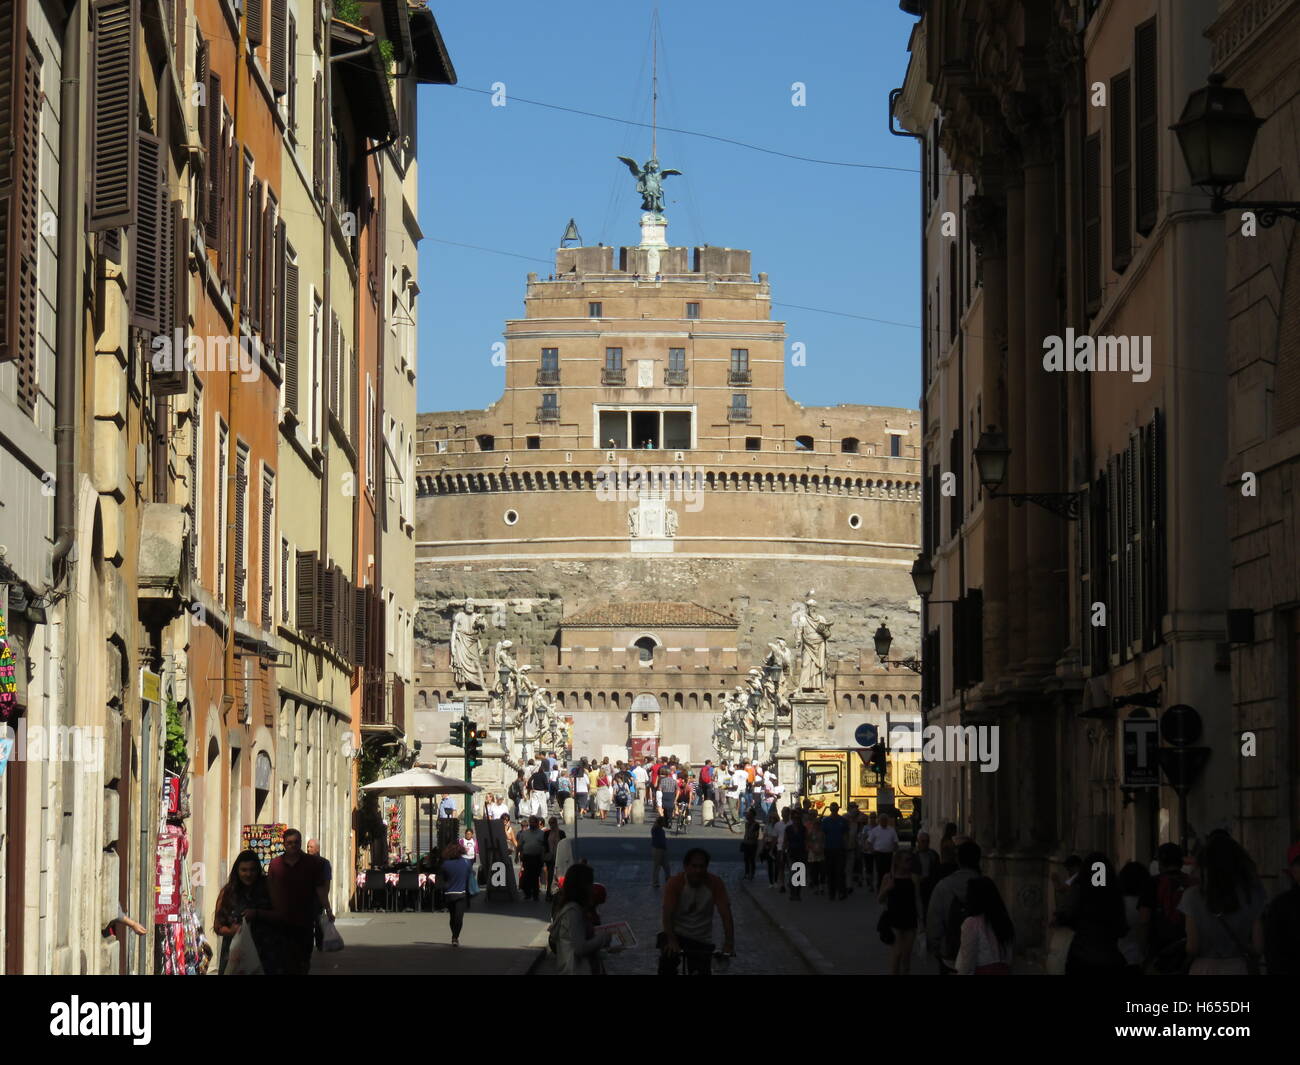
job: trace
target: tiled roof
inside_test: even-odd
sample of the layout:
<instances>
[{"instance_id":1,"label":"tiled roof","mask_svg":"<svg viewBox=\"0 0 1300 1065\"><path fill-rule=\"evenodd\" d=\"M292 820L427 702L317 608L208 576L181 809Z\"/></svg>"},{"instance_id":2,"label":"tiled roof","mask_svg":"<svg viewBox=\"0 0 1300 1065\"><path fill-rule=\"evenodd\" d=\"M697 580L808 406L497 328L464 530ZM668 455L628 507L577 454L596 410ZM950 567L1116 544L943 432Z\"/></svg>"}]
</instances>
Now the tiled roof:
<instances>
[{"instance_id":1,"label":"tiled roof","mask_svg":"<svg viewBox=\"0 0 1300 1065\"><path fill-rule=\"evenodd\" d=\"M738 623L735 618L691 602L667 602L654 601L605 604L589 607L563 619L562 628L636 628L659 627L692 628L736 628Z\"/></svg>"}]
</instances>

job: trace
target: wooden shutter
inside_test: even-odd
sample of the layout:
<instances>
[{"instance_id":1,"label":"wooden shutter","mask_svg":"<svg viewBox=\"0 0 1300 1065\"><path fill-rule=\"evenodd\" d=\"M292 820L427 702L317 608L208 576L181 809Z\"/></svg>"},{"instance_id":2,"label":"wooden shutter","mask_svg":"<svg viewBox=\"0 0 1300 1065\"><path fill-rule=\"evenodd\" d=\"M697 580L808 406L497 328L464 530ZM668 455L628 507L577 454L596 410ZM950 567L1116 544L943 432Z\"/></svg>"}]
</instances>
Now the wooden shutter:
<instances>
[{"instance_id":1,"label":"wooden shutter","mask_svg":"<svg viewBox=\"0 0 1300 1065\"><path fill-rule=\"evenodd\" d=\"M317 552L298 551L296 555L295 572L295 623L300 634L310 637L319 636L319 630L320 568L318 564Z\"/></svg>"},{"instance_id":2,"label":"wooden shutter","mask_svg":"<svg viewBox=\"0 0 1300 1065\"><path fill-rule=\"evenodd\" d=\"M274 226L273 237L270 243L270 265L272 280L272 296L273 322L268 331L272 341L273 352L278 360L283 364L284 356L286 277L286 247L285 224L283 220L276 218Z\"/></svg>"},{"instance_id":3,"label":"wooden shutter","mask_svg":"<svg viewBox=\"0 0 1300 1065\"><path fill-rule=\"evenodd\" d=\"M1130 437L1127 453L1125 485L1127 497L1128 557L1129 566L1128 625L1126 639L1130 655L1140 648L1142 637L1143 604L1144 596L1142 557L1142 492L1145 480L1142 476L1143 460L1139 433L1134 433Z\"/></svg>"},{"instance_id":4,"label":"wooden shutter","mask_svg":"<svg viewBox=\"0 0 1300 1065\"><path fill-rule=\"evenodd\" d=\"M1092 532L1095 519L1094 509L1095 495L1089 486L1082 489L1080 500L1080 519L1077 523L1077 559L1079 608L1078 613L1080 660L1085 675L1090 673L1093 645L1092 641L1091 606L1093 600L1092 565Z\"/></svg>"},{"instance_id":5,"label":"wooden shutter","mask_svg":"<svg viewBox=\"0 0 1300 1065\"><path fill-rule=\"evenodd\" d=\"M1145 601L1147 615L1146 648L1156 647L1162 640L1162 623L1165 610L1165 564L1163 510L1163 483L1164 477L1161 415L1158 410L1146 428L1144 446L1146 466L1146 527L1144 531L1144 545L1147 550L1146 568L1147 590Z\"/></svg>"},{"instance_id":6,"label":"wooden shutter","mask_svg":"<svg viewBox=\"0 0 1300 1065\"><path fill-rule=\"evenodd\" d=\"M962 687L968 687L983 680L982 607L982 589L969 589L955 608L961 618L961 637L959 655L962 665Z\"/></svg>"},{"instance_id":7,"label":"wooden shutter","mask_svg":"<svg viewBox=\"0 0 1300 1065\"><path fill-rule=\"evenodd\" d=\"M249 316L251 328L261 331L262 323L264 280L263 266L264 260L264 183L258 178L253 183L249 206L249 252L248 265L250 273L248 287Z\"/></svg>"},{"instance_id":8,"label":"wooden shutter","mask_svg":"<svg viewBox=\"0 0 1300 1065\"><path fill-rule=\"evenodd\" d=\"M296 416L299 409L299 387L298 372L300 315L299 302L299 270L297 264L286 261L284 265L284 330L283 339L285 407ZM286 260L288 256L288 247L286 243Z\"/></svg>"},{"instance_id":9,"label":"wooden shutter","mask_svg":"<svg viewBox=\"0 0 1300 1065\"><path fill-rule=\"evenodd\" d=\"M274 474L264 469L262 484L261 535L261 552L260 565L262 577L261 622L263 628L270 630L274 626L273 603L272 561L273 557L273 527L275 492Z\"/></svg>"},{"instance_id":10,"label":"wooden shutter","mask_svg":"<svg viewBox=\"0 0 1300 1065\"><path fill-rule=\"evenodd\" d=\"M336 581L337 567L323 567L321 575L320 616L321 637L333 646L337 647L337 632L339 605L337 597L338 586Z\"/></svg>"},{"instance_id":11,"label":"wooden shutter","mask_svg":"<svg viewBox=\"0 0 1300 1065\"><path fill-rule=\"evenodd\" d=\"M132 298L132 324L151 333L161 332L164 297L162 290L164 279L162 258L166 227L162 151L162 146L158 137L143 131L137 131L138 166L141 179L136 184L135 223L130 234L130 275Z\"/></svg>"},{"instance_id":12,"label":"wooden shutter","mask_svg":"<svg viewBox=\"0 0 1300 1065\"><path fill-rule=\"evenodd\" d=\"M166 265L170 279L167 289L167 302L169 309L166 327L169 336L184 341L189 326L189 274L190 220L184 216L182 201L176 200L170 204L169 219L168 261ZM189 388L189 374L182 357L169 371L153 373L153 390L156 395L174 395L187 393ZM183 349L176 354L183 356Z\"/></svg>"},{"instance_id":13,"label":"wooden shutter","mask_svg":"<svg viewBox=\"0 0 1300 1065\"><path fill-rule=\"evenodd\" d=\"M290 16L288 20L287 47L287 126L290 136L295 138L297 124L296 109L297 87L298 82L297 73L297 37L296 20Z\"/></svg>"},{"instance_id":14,"label":"wooden shutter","mask_svg":"<svg viewBox=\"0 0 1300 1065\"><path fill-rule=\"evenodd\" d=\"M315 52L324 54L323 20L320 0L310 0L313 10L313 39Z\"/></svg>"},{"instance_id":15,"label":"wooden shutter","mask_svg":"<svg viewBox=\"0 0 1300 1065\"><path fill-rule=\"evenodd\" d=\"M198 127L203 159L203 168L198 180L195 213L201 224L208 218L210 179L213 167L213 148L211 136L213 101L209 93L210 69L210 56L208 43L199 35L197 39L195 57L194 84L203 87L197 115Z\"/></svg>"},{"instance_id":16,"label":"wooden shutter","mask_svg":"<svg viewBox=\"0 0 1300 1065\"><path fill-rule=\"evenodd\" d=\"M360 445L358 430L358 412L360 405L360 387L358 361L358 353L355 347L351 347L350 354L349 393L347 398L349 437L354 449L359 449ZM360 468L362 463L357 463Z\"/></svg>"},{"instance_id":17,"label":"wooden shutter","mask_svg":"<svg viewBox=\"0 0 1300 1065\"><path fill-rule=\"evenodd\" d=\"M192 580L198 580L198 527L200 523L200 505L199 482L202 461L201 432L201 391L195 397L190 416L190 455L188 460L190 525L188 536L189 573Z\"/></svg>"},{"instance_id":18,"label":"wooden shutter","mask_svg":"<svg viewBox=\"0 0 1300 1065\"><path fill-rule=\"evenodd\" d=\"M233 116L228 116L227 126L232 132L231 140L227 150L227 166L224 180L222 210L225 221L227 255L226 282L231 298L235 299L240 291L241 249L238 242L240 216L243 199L243 187L240 182L242 170L243 151L238 141L233 139Z\"/></svg>"},{"instance_id":19,"label":"wooden shutter","mask_svg":"<svg viewBox=\"0 0 1300 1065\"><path fill-rule=\"evenodd\" d=\"M238 265L238 299L244 316L248 314L250 268L247 258L251 251L249 241L250 207L252 199L251 186L251 165L246 155L240 151L240 169L241 179L232 190L232 212L238 215L237 244L231 259Z\"/></svg>"},{"instance_id":20,"label":"wooden shutter","mask_svg":"<svg viewBox=\"0 0 1300 1065\"><path fill-rule=\"evenodd\" d=\"M1155 226L1158 210L1158 142L1157 25L1153 18L1135 29L1134 65L1135 93L1135 150L1136 230L1144 236L1149 234Z\"/></svg>"},{"instance_id":21,"label":"wooden shutter","mask_svg":"<svg viewBox=\"0 0 1300 1065\"><path fill-rule=\"evenodd\" d=\"M1107 497L1107 534L1106 541L1107 563L1107 610L1106 623L1108 655L1114 663L1120 653L1120 635L1122 627L1123 598L1121 592L1121 502L1120 465L1118 456L1113 455L1108 458L1106 475Z\"/></svg>"},{"instance_id":22,"label":"wooden shutter","mask_svg":"<svg viewBox=\"0 0 1300 1065\"><path fill-rule=\"evenodd\" d=\"M222 136L222 121L223 105L220 76L210 72L207 77L207 126L205 134L207 150L207 184L206 211L202 217L205 225L206 243L215 246L219 246L226 161Z\"/></svg>"},{"instance_id":23,"label":"wooden shutter","mask_svg":"<svg viewBox=\"0 0 1300 1065\"><path fill-rule=\"evenodd\" d=\"M0 47L12 36L18 36L18 51L0 60L0 94L0 138L7 132L12 141L0 140L0 361L14 361L16 372L16 401L25 414L35 415L38 390L36 358L39 292L40 202L39 173L41 77L41 57L28 43L18 4L11 1L0 8L0 20L11 19L12 28L0 25ZM3 69L6 58L11 67Z\"/></svg>"},{"instance_id":24,"label":"wooden shutter","mask_svg":"<svg viewBox=\"0 0 1300 1065\"><path fill-rule=\"evenodd\" d=\"M1112 269L1121 273L1131 260L1132 237L1131 96L1130 72L1126 71L1110 79L1111 182L1111 211Z\"/></svg>"},{"instance_id":25,"label":"wooden shutter","mask_svg":"<svg viewBox=\"0 0 1300 1065\"><path fill-rule=\"evenodd\" d=\"M137 181L137 129L138 59L136 39L140 19L139 0L92 0L94 23L91 68L94 83L90 92L92 104L91 131L91 176L88 232L96 232L132 224Z\"/></svg>"},{"instance_id":26,"label":"wooden shutter","mask_svg":"<svg viewBox=\"0 0 1300 1065\"><path fill-rule=\"evenodd\" d=\"M247 571L245 563L245 524L248 475L248 451L236 443L236 460L234 536L234 573L235 589L234 612L236 616L243 615L246 605L246 593L245 586Z\"/></svg>"},{"instance_id":27,"label":"wooden shutter","mask_svg":"<svg viewBox=\"0 0 1300 1065\"><path fill-rule=\"evenodd\" d=\"M249 44L255 48L262 44L264 38L263 23L263 0L245 0L246 35Z\"/></svg>"},{"instance_id":28,"label":"wooden shutter","mask_svg":"<svg viewBox=\"0 0 1300 1065\"><path fill-rule=\"evenodd\" d=\"M264 345L269 359L275 357L277 352L276 344L275 307L276 296L275 285L277 274L277 230L276 223L277 205L268 186L266 204L262 214L260 259L261 263L261 297L259 301Z\"/></svg>"},{"instance_id":29,"label":"wooden shutter","mask_svg":"<svg viewBox=\"0 0 1300 1065\"><path fill-rule=\"evenodd\" d=\"M280 620L287 625L290 621L290 595L289 584L292 565L291 550L287 539L281 538L280 553Z\"/></svg>"},{"instance_id":30,"label":"wooden shutter","mask_svg":"<svg viewBox=\"0 0 1300 1065\"><path fill-rule=\"evenodd\" d=\"M1100 307L1102 294L1101 259L1101 147L1100 134L1093 134L1086 139L1084 147L1083 203L1084 215L1084 243L1085 291L1087 311L1090 315Z\"/></svg>"},{"instance_id":31,"label":"wooden shutter","mask_svg":"<svg viewBox=\"0 0 1300 1065\"><path fill-rule=\"evenodd\" d=\"M287 0L270 0L271 25L270 30L270 79L273 92L277 95L284 95L287 90L288 45L287 36Z\"/></svg>"},{"instance_id":32,"label":"wooden shutter","mask_svg":"<svg viewBox=\"0 0 1300 1065\"><path fill-rule=\"evenodd\" d=\"M324 93L322 75L316 74L313 82L312 173L313 191L318 201L324 202L325 197L324 170L324 156L326 132Z\"/></svg>"},{"instance_id":33,"label":"wooden shutter","mask_svg":"<svg viewBox=\"0 0 1300 1065\"><path fill-rule=\"evenodd\" d=\"M358 587L354 592L353 638L351 660L358 665L363 667L366 661L367 637L369 630L369 615L370 589Z\"/></svg>"}]
</instances>

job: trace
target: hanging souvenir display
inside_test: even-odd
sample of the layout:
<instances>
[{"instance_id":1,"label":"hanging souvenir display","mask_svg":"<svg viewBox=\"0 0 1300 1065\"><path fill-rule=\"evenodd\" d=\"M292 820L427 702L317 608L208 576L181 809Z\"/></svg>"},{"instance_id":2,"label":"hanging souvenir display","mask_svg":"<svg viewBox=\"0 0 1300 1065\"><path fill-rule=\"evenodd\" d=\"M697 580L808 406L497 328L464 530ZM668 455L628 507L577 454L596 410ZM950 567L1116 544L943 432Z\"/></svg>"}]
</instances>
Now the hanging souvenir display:
<instances>
[{"instance_id":1,"label":"hanging souvenir display","mask_svg":"<svg viewBox=\"0 0 1300 1065\"><path fill-rule=\"evenodd\" d=\"M6 721L17 712L17 692L16 659L9 645L7 629L7 604L5 609L0 610L0 722Z\"/></svg>"},{"instance_id":2,"label":"hanging souvenir display","mask_svg":"<svg viewBox=\"0 0 1300 1065\"><path fill-rule=\"evenodd\" d=\"M283 836L288 827L284 822L273 824L252 824L244 825L242 831L243 850L250 850L257 854L265 871L269 870L270 861L284 852Z\"/></svg>"}]
</instances>

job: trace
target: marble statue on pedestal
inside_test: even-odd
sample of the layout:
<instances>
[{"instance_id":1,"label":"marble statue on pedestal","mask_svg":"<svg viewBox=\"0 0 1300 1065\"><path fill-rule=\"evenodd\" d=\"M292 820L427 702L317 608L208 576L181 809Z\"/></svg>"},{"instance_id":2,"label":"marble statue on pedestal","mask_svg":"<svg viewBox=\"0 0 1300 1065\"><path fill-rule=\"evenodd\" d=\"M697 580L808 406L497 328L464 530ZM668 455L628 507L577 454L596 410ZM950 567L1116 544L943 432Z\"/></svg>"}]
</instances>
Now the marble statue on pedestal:
<instances>
[{"instance_id":1,"label":"marble statue on pedestal","mask_svg":"<svg viewBox=\"0 0 1300 1065\"><path fill-rule=\"evenodd\" d=\"M817 601L810 595L805 602L805 610L798 620L799 658L799 691L825 691L826 679L826 651L832 623L816 612Z\"/></svg>"},{"instance_id":2,"label":"marble statue on pedestal","mask_svg":"<svg viewBox=\"0 0 1300 1065\"><path fill-rule=\"evenodd\" d=\"M486 691L488 686L485 680L483 650L480 634L487 628L484 616L476 611L474 601L467 599L463 610L457 612L453 619L450 644L454 679L458 687L464 690Z\"/></svg>"}]
</instances>

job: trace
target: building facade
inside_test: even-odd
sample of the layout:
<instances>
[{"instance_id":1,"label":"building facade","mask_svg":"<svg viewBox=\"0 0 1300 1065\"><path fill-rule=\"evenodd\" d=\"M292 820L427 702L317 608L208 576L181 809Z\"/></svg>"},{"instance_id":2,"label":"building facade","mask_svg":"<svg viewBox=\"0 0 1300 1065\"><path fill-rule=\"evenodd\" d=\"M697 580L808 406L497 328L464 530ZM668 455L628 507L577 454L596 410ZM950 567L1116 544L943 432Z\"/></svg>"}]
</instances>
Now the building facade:
<instances>
[{"instance_id":1,"label":"building facade","mask_svg":"<svg viewBox=\"0 0 1300 1065\"><path fill-rule=\"evenodd\" d=\"M6 63L0 113L20 150L4 159L3 349L0 353L5 500L0 510L6 640L16 665L0 701L5 718L3 822L5 972L183 972L249 825L290 823L318 841L341 874L353 866L353 812L367 698L387 742L402 743L401 689L383 681L408 654L383 622L385 595L410 586L409 572L385 572L382 547L414 532L386 531L381 368L392 353L385 225L400 219L409 239L393 251L394 269L414 286L416 221L413 142L417 85L455 80L431 11L402 2L317 4L287 0L196 0L148 8L136 0L68 4L10 3L1 8ZM399 394L389 417L396 437L410 439L414 399ZM121 912L157 931L139 939L104 934ZM349 877L334 880L335 908L347 905ZM413 354L403 367L408 392L414 379Z\"/></svg>"},{"instance_id":2,"label":"building facade","mask_svg":"<svg viewBox=\"0 0 1300 1065\"><path fill-rule=\"evenodd\" d=\"M1100 851L1115 862L1148 861L1163 840L1194 842L1215 827L1242 828L1235 815L1240 778L1225 649L1227 503L1210 485L1226 456L1222 225L1189 182L1171 126L1209 70L1214 3L985 3L904 3L920 20L912 30L910 71L894 113L920 140L924 177L927 343L924 364L927 480L955 472L958 496L927 509L926 559L935 573L933 598L959 602L926 608L925 660L937 662L924 699L932 719L1000 727L1002 754L999 773L948 777L926 791L979 839L1029 945L1042 942L1053 903L1050 875L1067 854ZM1180 703L1198 711L1208 760L1188 791L1185 817L1168 776L1155 770L1163 712ZM1001 487L982 485L976 450L1010 448Z\"/></svg>"},{"instance_id":3,"label":"building facade","mask_svg":"<svg viewBox=\"0 0 1300 1065\"><path fill-rule=\"evenodd\" d=\"M720 698L759 664L778 635L795 648L794 628L810 597L833 624L827 671L842 670L844 691L831 684L832 705L868 709L870 696L908 699L918 683L911 671L858 665L876 627L887 616L901 648L916 645L915 596L908 574L917 541L919 431L916 411L861 405L804 408L785 393L785 361L801 362L772 313L768 274L753 275L748 250L668 247L661 222L645 216L640 246L561 247L551 276L528 275L524 317L507 322L504 336L505 392L488 410L420 414L417 444L417 708L450 702L457 692L446 647L451 616L469 598L484 609L487 647L509 637L520 662L530 662L574 724L575 753L625 755L632 740L649 740L695 763L716 755L709 741ZM594 632L584 619L606 618ZM732 619L700 627L699 618Z\"/></svg>"}]
</instances>

